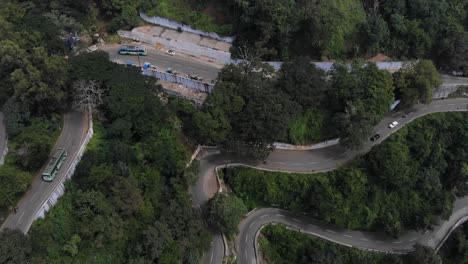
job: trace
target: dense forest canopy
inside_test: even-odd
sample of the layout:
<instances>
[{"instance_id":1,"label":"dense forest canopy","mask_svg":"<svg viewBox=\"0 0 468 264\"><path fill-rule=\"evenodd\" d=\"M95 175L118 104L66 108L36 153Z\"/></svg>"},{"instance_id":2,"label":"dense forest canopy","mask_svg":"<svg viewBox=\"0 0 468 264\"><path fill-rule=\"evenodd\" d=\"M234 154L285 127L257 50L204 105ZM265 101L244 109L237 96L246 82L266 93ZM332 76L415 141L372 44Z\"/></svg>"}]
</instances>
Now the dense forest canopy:
<instances>
[{"instance_id":1,"label":"dense forest canopy","mask_svg":"<svg viewBox=\"0 0 468 264\"><path fill-rule=\"evenodd\" d=\"M185 133L203 144L214 144L256 156L264 154L266 148L275 141L288 142L300 144L322 141L340 136L342 144L350 148L359 148L364 140L372 133L373 128L390 109L390 105L399 98L404 106L411 106L418 100L429 104L432 97L432 90L440 84L440 78L432 62L424 60L393 76L386 71L378 69L375 64L356 61L349 65L336 63L333 70L327 73L310 64L308 58L299 58L291 62L284 63L279 71L275 72L268 65L257 62L226 66L219 74L215 88L199 111L184 107L176 106L178 114L184 121L183 125Z\"/></svg>"},{"instance_id":2,"label":"dense forest canopy","mask_svg":"<svg viewBox=\"0 0 468 264\"><path fill-rule=\"evenodd\" d=\"M214 0L43 0L0 0L0 100L10 141L10 152L5 165L0 168L0 211L8 210L28 188L33 175L47 159L61 126L61 115L75 106L83 86L93 86L93 92L103 97L93 103L96 134L78 167L73 181L67 183L67 192L46 218L35 223L27 236L8 230L0 233L0 262L33 263L198 263L203 250L209 246L209 236L200 212L192 208L187 189L195 181L198 167L185 168L187 157L184 133L197 143L216 144L257 156L265 156L267 146L277 139L299 144L315 142L338 136L347 147L357 148L387 111L394 99L400 99L404 108L418 101L430 103L433 88L441 83L432 61L422 60L413 67L393 75L356 59L349 68L340 62L329 75L310 64L310 60L347 59L371 56L381 52L395 59L433 59L439 69L468 71L468 0L249 0L228 1ZM274 178L244 170L237 170L226 178L240 198L220 194L210 201L209 222L226 233L235 233L236 225L249 206L274 202L292 210L304 210L322 219L350 228L383 229L393 235L406 228L426 228L448 213L455 196L466 195L467 164L466 116L456 114L417 122L372 151L349 168L308 178L279 175ZM110 62L106 53L98 52L75 57L65 44L66 38L77 35L86 36L140 26L139 11L180 21L204 30L237 37L232 52L235 57L240 49L251 50L263 60L282 60L286 62L278 72L256 61L227 66L221 71L214 92L199 111L185 100L171 99L166 106L160 98L160 88L153 79L141 75L139 69L120 66ZM434 257L425 249L417 251L421 259ZM456 244L459 249L464 247L463 236L458 234ZM443 252L456 252L452 247Z\"/></svg>"},{"instance_id":3,"label":"dense forest canopy","mask_svg":"<svg viewBox=\"0 0 468 264\"><path fill-rule=\"evenodd\" d=\"M67 183L67 192L47 215L46 219L36 221L29 232L30 236L19 238L15 232L2 233L1 246L10 239L17 239L26 245L1 252L7 258L21 258L32 263L151 263L196 263L209 243L209 234L206 230L200 212L192 207L188 194L188 187L193 181L193 172L185 168L187 157L186 151L181 142L181 134L176 125L174 114L165 107L157 95L159 87L152 78L141 76L138 68L130 68L110 62L106 53L96 52L72 58L70 66L74 71L70 77L73 82L81 80L94 80L99 82L105 96L96 113L100 118L90 147L81 160L72 181Z\"/></svg>"},{"instance_id":4,"label":"dense forest canopy","mask_svg":"<svg viewBox=\"0 0 468 264\"><path fill-rule=\"evenodd\" d=\"M129 28L140 25L139 10L152 15L157 15L185 23L206 31L215 31L222 34L236 35L237 39L232 50L235 57L238 49L247 46L261 54L263 59L287 61L298 57L309 56L315 60L328 59L340 59L372 56L378 53L383 53L396 59L404 60L425 58L434 60L440 69L468 71L468 0L333 0L327 1L305 0L242 0L236 1L202 0L193 1L185 0L129 0L121 1L113 0L97 1L93 0L77 1L33 0L34 4L41 9L56 12L65 16L76 18L88 30L98 30L98 19L104 19L109 30L113 31L123 28ZM30 6L32 2L24 2Z\"/></svg>"}]
</instances>

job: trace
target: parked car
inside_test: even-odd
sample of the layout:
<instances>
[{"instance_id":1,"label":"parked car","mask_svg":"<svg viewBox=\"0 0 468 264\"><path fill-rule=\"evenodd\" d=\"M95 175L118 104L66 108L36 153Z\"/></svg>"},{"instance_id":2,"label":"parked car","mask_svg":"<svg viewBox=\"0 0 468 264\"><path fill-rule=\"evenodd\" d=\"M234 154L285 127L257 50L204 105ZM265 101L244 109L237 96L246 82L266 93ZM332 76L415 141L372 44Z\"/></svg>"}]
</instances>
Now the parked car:
<instances>
[{"instance_id":1,"label":"parked car","mask_svg":"<svg viewBox=\"0 0 468 264\"><path fill-rule=\"evenodd\" d=\"M191 79L201 81L204 79L194 74L190 74L187 76Z\"/></svg>"},{"instance_id":2,"label":"parked car","mask_svg":"<svg viewBox=\"0 0 468 264\"><path fill-rule=\"evenodd\" d=\"M374 142L375 141L379 139L380 138L380 134L376 134L370 138L370 141Z\"/></svg>"},{"instance_id":3,"label":"parked car","mask_svg":"<svg viewBox=\"0 0 468 264\"><path fill-rule=\"evenodd\" d=\"M398 122L396 121L394 121L388 125L389 128L393 128L397 126L398 124Z\"/></svg>"},{"instance_id":4,"label":"parked car","mask_svg":"<svg viewBox=\"0 0 468 264\"><path fill-rule=\"evenodd\" d=\"M166 50L165 53L171 56L174 56L175 54L176 53L172 50Z\"/></svg>"}]
</instances>

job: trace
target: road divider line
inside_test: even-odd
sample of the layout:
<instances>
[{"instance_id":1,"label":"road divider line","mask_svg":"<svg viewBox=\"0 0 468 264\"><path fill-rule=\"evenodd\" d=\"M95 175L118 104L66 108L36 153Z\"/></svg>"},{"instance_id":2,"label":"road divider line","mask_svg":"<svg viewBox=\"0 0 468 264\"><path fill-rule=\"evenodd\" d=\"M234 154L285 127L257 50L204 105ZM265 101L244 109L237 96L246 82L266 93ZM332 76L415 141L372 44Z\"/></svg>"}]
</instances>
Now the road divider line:
<instances>
[{"instance_id":1,"label":"road divider line","mask_svg":"<svg viewBox=\"0 0 468 264\"><path fill-rule=\"evenodd\" d=\"M341 234L344 236L350 238L352 238L352 236L344 234Z\"/></svg>"},{"instance_id":2,"label":"road divider line","mask_svg":"<svg viewBox=\"0 0 468 264\"><path fill-rule=\"evenodd\" d=\"M22 217L23 217L25 212L22 212L19 218L18 222L21 222Z\"/></svg>"},{"instance_id":3,"label":"road divider line","mask_svg":"<svg viewBox=\"0 0 468 264\"><path fill-rule=\"evenodd\" d=\"M334 231L327 229L325 231L330 233L335 234L335 231Z\"/></svg>"},{"instance_id":4,"label":"road divider line","mask_svg":"<svg viewBox=\"0 0 468 264\"><path fill-rule=\"evenodd\" d=\"M300 222L302 223L302 221L297 219L293 218L293 221Z\"/></svg>"},{"instance_id":5,"label":"road divider line","mask_svg":"<svg viewBox=\"0 0 468 264\"><path fill-rule=\"evenodd\" d=\"M368 242L369 240L365 238L360 238L360 240Z\"/></svg>"},{"instance_id":6,"label":"road divider line","mask_svg":"<svg viewBox=\"0 0 468 264\"><path fill-rule=\"evenodd\" d=\"M263 215L259 217L261 219L268 216L269 215Z\"/></svg>"},{"instance_id":7,"label":"road divider line","mask_svg":"<svg viewBox=\"0 0 468 264\"><path fill-rule=\"evenodd\" d=\"M395 241L394 244L401 244L403 242L401 241Z\"/></svg>"},{"instance_id":8,"label":"road divider line","mask_svg":"<svg viewBox=\"0 0 468 264\"><path fill-rule=\"evenodd\" d=\"M419 237L415 237L415 238L408 240L411 242L412 242L419 239Z\"/></svg>"},{"instance_id":9,"label":"road divider line","mask_svg":"<svg viewBox=\"0 0 468 264\"><path fill-rule=\"evenodd\" d=\"M317 228L317 226L310 224L308 225L313 228Z\"/></svg>"}]
</instances>

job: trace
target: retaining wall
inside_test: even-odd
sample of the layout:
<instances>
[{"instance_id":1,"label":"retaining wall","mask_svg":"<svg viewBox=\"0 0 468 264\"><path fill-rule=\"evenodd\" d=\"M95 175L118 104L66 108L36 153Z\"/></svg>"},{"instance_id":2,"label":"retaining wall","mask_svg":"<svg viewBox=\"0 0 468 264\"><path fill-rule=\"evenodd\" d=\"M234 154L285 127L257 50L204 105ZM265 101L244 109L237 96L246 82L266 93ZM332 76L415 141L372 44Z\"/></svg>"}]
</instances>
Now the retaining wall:
<instances>
[{"instance_id":1,"label":"retaining wall","mask_svg":"<svg viewBox=\"0 0 468 264\"><path fill-rule=\"evenodd\" d=\"M272 143L275 148L275 149L292 150L306 150L319 149L327 147L338 144L340 139L339 138L321 142L316 144L306 145L293 145L285 143L278 142Z\"/></svg>"},{"instance_id":2,"label":"retaining wall","mask_svg":"<svg viewBox=\"0 0 468 264\"><path fill-rule=\"evenodd\" d=\"M211 93L214 89L214 85L198 81L183 77L177 75L159 71L150 69L144 69L143 72L144 75L151 76L162 80L163 81L181 84L191 89L197 90L201 92L207 93Z\"/></svg>"},{"instance_id":3,"label":"retaining wall","mask_svg":"<svg viewBox=\"0 0 468 264\"><path fill-rule=\"evenodd\" d=\"M5 157L8 152L8 139L5 135L4 145L5 144L4 148L3 153L0 153L1 156L0 161L0 166L4 165Z\"/></svg>"},{"instance_id":4,"label":"retaining wall","mask_svg":"<svg viewBox=\"0 0 468 264\"><path fill-rule=\"evenodd\" d=\"M187 25L177 22L169 20L169 19L156 16L149 16L142 12L140 12L140 18L147 22L176 30L180 29L179 28L183 31L192 33L212 38L221 41L231 43L236 39L233 36L223 37L213 32L206 32L196 29L192 28L191 26Z\"/></svg>"}]
</instances>

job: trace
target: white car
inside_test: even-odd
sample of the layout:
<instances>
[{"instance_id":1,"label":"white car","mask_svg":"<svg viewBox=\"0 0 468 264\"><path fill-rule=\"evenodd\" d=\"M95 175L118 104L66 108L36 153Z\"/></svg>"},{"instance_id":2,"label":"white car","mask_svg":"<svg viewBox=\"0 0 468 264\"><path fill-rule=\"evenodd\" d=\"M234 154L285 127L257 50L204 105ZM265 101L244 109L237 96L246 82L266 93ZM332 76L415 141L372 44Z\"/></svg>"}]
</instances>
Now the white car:
<instances>
[{"instance_id":1,"label":"white car","mask_svg":"<svg viewBox=\"0 0 468 264\"><path fill-rule=\"evenodd\" d=\"M396 121L394 121L388 125L389 128L393 128L396 127L399 123Z\"/></svg>"},{"instance_id":2,"label":"white car","mask_svg":"<svg viewBox=\"0 0 468 264\"><path fill-rule=\"evenodd\" d=\"M171 56L174 56L175 54L176 53L172 50L166 50L166 52L165 53Z\"/></svg>"}]
</instances>

